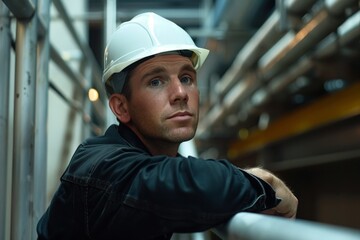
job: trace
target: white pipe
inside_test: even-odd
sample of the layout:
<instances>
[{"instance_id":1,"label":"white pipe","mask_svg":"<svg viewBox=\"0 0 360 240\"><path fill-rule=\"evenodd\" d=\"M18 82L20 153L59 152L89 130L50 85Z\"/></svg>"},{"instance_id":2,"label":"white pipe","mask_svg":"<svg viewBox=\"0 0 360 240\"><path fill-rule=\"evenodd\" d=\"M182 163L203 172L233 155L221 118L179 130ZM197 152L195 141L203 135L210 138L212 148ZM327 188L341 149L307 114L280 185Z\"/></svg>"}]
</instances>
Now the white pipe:
<instances>
[{"instance_id":1,"label":"white pipe","mask_svg":"<svg viewBox=\"0 0 360 240\"><path fill-rule=\"evenodd\" d=\"M253 213L244 213L237 213L230 221L228 227L228 233L229 239L236 240L292 240L317 240L321 239L332 240L360 240L360 231L353 229L332 225L303 220L293 220L285 218Z\"/></svg>"}]
</instances>

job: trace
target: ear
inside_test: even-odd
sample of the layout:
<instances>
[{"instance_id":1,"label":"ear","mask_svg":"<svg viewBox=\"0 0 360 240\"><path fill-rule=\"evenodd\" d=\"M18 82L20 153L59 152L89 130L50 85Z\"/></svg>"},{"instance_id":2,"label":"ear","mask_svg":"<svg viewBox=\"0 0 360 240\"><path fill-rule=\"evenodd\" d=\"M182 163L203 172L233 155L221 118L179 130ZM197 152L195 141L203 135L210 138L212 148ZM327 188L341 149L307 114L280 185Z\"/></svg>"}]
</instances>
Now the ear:
<instances>
[{"instance_id":1,"label":"ear","mask_svg":"<svg viewBox=\"0 0 360 240\"><path fill-rule=\"evenodd\" d=\"M116 117L121 123L127 123L129 122L131 118L129 113L128 110L128 102L125 96L121 94L115 93L116 94L112 94L109 99L109 106Z\"/></svg>"}]
</instances>

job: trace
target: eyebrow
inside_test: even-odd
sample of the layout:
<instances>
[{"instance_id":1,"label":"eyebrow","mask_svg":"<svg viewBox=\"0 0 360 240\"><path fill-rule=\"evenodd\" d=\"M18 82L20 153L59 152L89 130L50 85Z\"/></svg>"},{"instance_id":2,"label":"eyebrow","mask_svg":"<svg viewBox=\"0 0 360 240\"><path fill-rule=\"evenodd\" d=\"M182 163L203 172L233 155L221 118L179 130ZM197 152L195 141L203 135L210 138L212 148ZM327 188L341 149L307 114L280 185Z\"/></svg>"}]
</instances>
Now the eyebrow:
<instances>
[{"instance_id":1,"label":"eyebrow","mask_svg":"<svg viewBox=\"0 0 360 240\"><path fill-rule=\"evenodd\" d=\"M167 71L165 67L159 66L157 67L156 67L151 70L143 75L141 78L143 80L149 77L150 76L156 75ZM189 64L185 64L185 65L181 67L180 71L189 71L195 74L196 74L196 71L193 66Z\"/></svg>"},{"instance_id":2,"label":"eyebrow","mask_svg":"<svg viewBox=\"0 0 360 240\"><path fill-rule=\"evenodd\" d=\"M149 77L150 76L159 74L163 72L166 72L166 69L164 67L158 66L160 67L156 67L150 71L144 74L141 78L143 80Z\"/></svg>"},{"instance_id":3,"label":"eyebrow","mask_svg":"<svg viewBox=\"0 0 360 240\"><path fill-rule=\"evenodd\" d=\"M193 66L189 64L184 65L180 70L183 71L189 71L195 74L197 73Z\"/></svg>"}]
</instances>

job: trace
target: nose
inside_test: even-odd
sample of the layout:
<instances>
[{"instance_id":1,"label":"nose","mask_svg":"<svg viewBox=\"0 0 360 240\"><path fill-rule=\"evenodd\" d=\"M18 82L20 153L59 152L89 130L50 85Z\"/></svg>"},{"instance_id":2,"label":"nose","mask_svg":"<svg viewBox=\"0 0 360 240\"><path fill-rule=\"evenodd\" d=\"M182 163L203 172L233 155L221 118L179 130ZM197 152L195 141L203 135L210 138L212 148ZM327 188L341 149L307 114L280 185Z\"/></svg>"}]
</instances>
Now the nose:
<instances>
[{"instance_id":1,"label":"nose","mask_svg":"<svg viewBox=\"0 0 360 240\"><path fill-rule=\"evenodd\" d=\"M187 103L189 98L186 86L180 82L180 81L176 76L176 79L174 78L171 85L170 96L170 100L172 104L178 103L179 102L183 103Z\"/></svg>"}]
</instances>

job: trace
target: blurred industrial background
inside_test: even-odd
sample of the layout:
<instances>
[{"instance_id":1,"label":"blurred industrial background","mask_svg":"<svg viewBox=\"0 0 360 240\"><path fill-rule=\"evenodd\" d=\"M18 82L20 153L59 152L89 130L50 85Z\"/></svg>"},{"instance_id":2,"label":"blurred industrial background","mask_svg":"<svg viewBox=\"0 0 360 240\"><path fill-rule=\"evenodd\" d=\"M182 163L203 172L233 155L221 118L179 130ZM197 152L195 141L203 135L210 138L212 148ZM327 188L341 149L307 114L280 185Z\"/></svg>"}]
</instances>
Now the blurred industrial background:
<instances>
[{"instance_id":1,"label":"blurred industrial background","mask_svg":"<svg viewBox=\"0 0 360 240\"><path fill-rule=\"evenodd\" d=\"M118 0L1 0L0 5L0 186L0 239L34 239L34 226L49 202L59 183L59 179L76 147L88 136L102 134L109 125L116 122L108 111L106 95L101 84L103 51L107 38L120 22L129 20L138 13L152 11L175 22L189 32L198 46L210 49L211 53L198 74L201 97L201 118L196 136L193 142L198 156L206 158L224 158L241 167L263 166L283 178L299 198L298 218L360 230L360 0Z\"/></svg>"}]
</instances>

